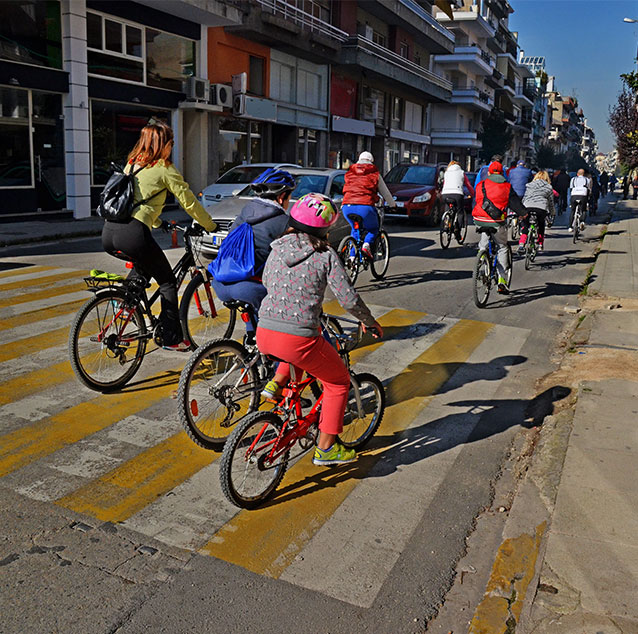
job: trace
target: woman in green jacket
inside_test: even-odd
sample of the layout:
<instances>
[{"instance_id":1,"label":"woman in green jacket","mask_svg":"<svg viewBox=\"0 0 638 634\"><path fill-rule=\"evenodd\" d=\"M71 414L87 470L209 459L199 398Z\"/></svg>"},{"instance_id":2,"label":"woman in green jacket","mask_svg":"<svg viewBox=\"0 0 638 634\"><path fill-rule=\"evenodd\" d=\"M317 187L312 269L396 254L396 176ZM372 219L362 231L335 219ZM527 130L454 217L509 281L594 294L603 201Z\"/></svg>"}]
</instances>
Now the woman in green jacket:
<instances>
[{"instance_id":1,"label":"woman in green jacket","mask_svg":"<svg viewBox=\"0 0 638 634\"><path fill-rule=\"evenodd\" d=\"M213 231L217 226L198 201L181 175L169 159L173 146L173 133L171 127L159 122L146 125L141 131L140 138L128 157L127 170L139 170L135 177L135 201L148 200L133 211L130 221L123 223L113 223L106 220L102 234L103 249L110 254L119 251L132 258L134 264L157 281L161 296L161 308L160 321L164 348L187 352L191 343L184 340L179 317L176 279L166 256L151 234L151 229L161 227L160 217L166 198L166 191L170 191L186 212L208 231Z\"/></svg>"}]
</instances>

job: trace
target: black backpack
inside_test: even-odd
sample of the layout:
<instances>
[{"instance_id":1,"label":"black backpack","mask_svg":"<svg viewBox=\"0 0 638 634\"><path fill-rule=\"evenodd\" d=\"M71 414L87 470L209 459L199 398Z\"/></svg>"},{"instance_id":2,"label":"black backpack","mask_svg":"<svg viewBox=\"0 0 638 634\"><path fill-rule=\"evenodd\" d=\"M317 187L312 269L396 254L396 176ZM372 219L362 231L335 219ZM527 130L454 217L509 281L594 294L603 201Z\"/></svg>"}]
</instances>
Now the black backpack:
<instances>
[{"instance_id":1,"label":"black backpack","mask_svg":"<svg viewBox=\"0 0 638 634\"><path fill-rule=\"evenodd\" d=\"M99 202L97 209L98 214L106 220L117 223L124 223L129 221L134 210L138 207L146 203L164 190L160 190L151 196L136 203L134 201L134 178L145 166L141 167L137 170L126 173L124 169L114 163L110 163L113 171L100 195Z\"/></svg>"}]
</instances>

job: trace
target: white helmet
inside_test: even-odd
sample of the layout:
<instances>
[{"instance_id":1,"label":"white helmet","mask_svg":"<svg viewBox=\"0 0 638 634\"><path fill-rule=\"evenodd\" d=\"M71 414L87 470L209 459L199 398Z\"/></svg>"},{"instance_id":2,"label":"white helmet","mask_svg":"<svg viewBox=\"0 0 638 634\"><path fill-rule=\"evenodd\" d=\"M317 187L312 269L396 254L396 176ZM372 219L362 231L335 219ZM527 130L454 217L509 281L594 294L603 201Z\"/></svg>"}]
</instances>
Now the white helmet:
<instances>
[{"instance_id":1,"label":"white helmet","mask_svg":"<svg viewBox=\"0 0 638 634\"><path fill-rule=\"evenodd\" d=\"M371 153L367 151L363 151L359 156L357 163L364 164L366 163L371 164L374 162L374 158L372 154Z\"/></svg>"}]
</instances>

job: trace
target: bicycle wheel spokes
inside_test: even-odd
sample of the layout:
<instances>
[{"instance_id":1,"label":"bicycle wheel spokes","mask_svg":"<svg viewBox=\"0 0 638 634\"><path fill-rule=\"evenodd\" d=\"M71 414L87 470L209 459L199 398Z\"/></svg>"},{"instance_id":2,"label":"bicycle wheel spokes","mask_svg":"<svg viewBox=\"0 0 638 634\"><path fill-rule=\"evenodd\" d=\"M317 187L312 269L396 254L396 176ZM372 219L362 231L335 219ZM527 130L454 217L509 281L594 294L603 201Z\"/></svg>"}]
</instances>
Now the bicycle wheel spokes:
<instances>
[{"instance_id":1,"label":"bicycle wheel spokes","mask_svg":"<svg viewBox=\"0 0 638 634\"><path fill-rule=\"evenodd\" d=\"M452 216L450 212L446 211L443 215L441 222L440 229L440 243L442 248L447 249L451 241L452 233Z\"/></svg>"},{"instance_id":2,"label":"bicycle wheel spokes","mask_svg":"<svg viewBox=\"0 0 638 634\"><path fill-rule=\"evenodd\" d=\"M348 236L341 241L338 248L338 254L344 266L347 275L352 285L355 283L359 272L359 251L356 240L352 236Z\"/></svg>"},{"instance_id":3,"label":"bicycle wheel spokes","mask_svg":"<svg viewBox=\"0 0 638 634\"><path fill-rule=\"evenodd\" d=\"M481 308L485 306L489 296L491 284L491 269L488 252L484 251L480 251L477 257L473 273L473 295L476 306Z\"/></svg>"},{"instance_id":4,"label":"bicycle wheel spokes","mask_svg":"<svg viewBox=\"0 0 638 634\"><path fill-rule=\"evenodd\" d=\"M132 310L127 307L123 296L116 294L108 294L95 296L80 309L70 330L69 345L71 364L77 376L87 387L100 391L107 391L120 388L130 380L140 366L145 352L147 339L144 319L137 308Z\"/></svg>"},{"instance_id":5,"label":"bicycle wheel spokes","mask_svg":"<svg viewBox=\"0 0 638 634\"><path fill-rule=\"evenodd\" d=\"M250 365L250 357L246 350L238 343L230 340L213 340L198 349L191 357L181 374L178 392L178 406L180 421L193 441L206 449L221 450L235 422L250 412L256 409L259 403L259 385L257 373L254 365Z\"/></svg>"},{"instance_id":6,"label":"bicycle wheel spokes","mask_svg":"<svg viewBox=\"0 0 638 634\"><path fill-rule=\"evenodd\" d=\"M385 274L389 265L390 253L390 247L388 234L383 230L379 232L375 242L373 257L371 264L371 270L372 274L375 279L381 279Z\"/></svg>"},{"instance_id":7,"label":"bicycle wheel spokes","mask_svg":"<svg viewBox=\"0 0 638 634\"><path fill-rule=\"evenodd\" d=\"M385 392L382 384L374 375L367 373L353 375L359 386L360 408L354 386L350 388L344 419L344 430L339 434L339 438L343 445L350 448L360 448L364 446L376 431L382 419L385 406Z\"/></svg>"},{"instance_id":8,"label":"bicycle wheel spokes","mask_svg":"<svg viewBox=\"0 0 638 634\"><path fill-rule=\"evenodd\" d=\"M243 508L254 508L267 499L275 490L284 475L287 466L288 452L280 453L271 463L270 459L282 426L282 420L271 412L257 412L244 420L232 433L224 449L220 466L220 479L222 490L231 503Z\"/></svg>"}]
</instances>

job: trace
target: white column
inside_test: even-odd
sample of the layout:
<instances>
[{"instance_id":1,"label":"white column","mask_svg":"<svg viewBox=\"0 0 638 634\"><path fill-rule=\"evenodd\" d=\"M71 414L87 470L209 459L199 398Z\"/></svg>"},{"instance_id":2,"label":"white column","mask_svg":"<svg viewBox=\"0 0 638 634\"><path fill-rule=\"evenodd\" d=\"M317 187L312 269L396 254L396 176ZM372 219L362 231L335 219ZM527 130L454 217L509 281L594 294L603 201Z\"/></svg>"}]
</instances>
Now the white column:
<instances>
[{"instance_id":1,"label":"white column","mask_svg":"<svg viewBox=\"0 0 638 634\"><path fill-rule=\"evenodd\" d=\"M65 147L67 207L73 211L74 218L83 218L91 215L90 192L90 138L87 53L86 46L86 0L61 0L63 44L63 67L69 74L69 91L64 100Z\"/></svg>"}]
</instances>

